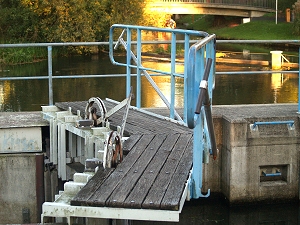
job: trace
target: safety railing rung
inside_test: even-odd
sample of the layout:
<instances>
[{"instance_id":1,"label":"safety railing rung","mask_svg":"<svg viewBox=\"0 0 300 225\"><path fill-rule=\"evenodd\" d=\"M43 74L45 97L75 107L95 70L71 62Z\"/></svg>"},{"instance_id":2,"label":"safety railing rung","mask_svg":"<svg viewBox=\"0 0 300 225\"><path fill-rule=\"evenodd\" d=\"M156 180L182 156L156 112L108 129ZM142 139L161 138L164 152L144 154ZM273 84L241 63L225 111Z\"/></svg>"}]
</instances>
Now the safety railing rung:
<instances>
[{"instance_id":1,"label":"safety railing rung","mask_svg":"<svg viewBox=\"0 0 300 225\"><path fill-rule=\"evenodd\" d=\"M252 130L258 129L257 128L258 126L263 125L280 125L285 124L289 125L290 128L294 127L294 121L292 120L288 120L290 121L273 121L259 122L255 122L252 124L251 125Z\"/></svg>"}]
</instances>

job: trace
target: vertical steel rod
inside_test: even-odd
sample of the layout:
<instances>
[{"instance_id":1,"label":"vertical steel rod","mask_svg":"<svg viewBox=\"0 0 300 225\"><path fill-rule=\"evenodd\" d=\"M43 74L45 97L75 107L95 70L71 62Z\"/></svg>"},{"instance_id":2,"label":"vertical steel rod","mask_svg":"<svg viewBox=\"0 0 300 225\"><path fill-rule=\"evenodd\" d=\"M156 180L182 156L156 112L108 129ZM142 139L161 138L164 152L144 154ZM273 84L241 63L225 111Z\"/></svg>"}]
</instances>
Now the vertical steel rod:
<instances>
[{"instance_id":1,"label":"vertical steel rod","mask_svg":"<svg viewBox=\"0 0 300 225\"><path fill-rule=\"evenodd\" d=\"M184 87L184 110L183 119L186 124L187 122L187 93L186 95L187 89L187 83L188 60L189 50L189 46L190 36L187 34L185 34L185 38L184 47L185 50L184 55Z\"/></svg>"},{"instance_id":2,"label":"vertical steel rod","mask_svg":"<svg viewBox=\"0 0 300 225\"><path fill-rule=\"evenodd\" d=\"M173 31L172 33L171 50L171 88L170 105L170 118L173 119L174 119L175 101L175 75L174 75L176 67L176 60L175 62L176 56L176 35Z\"/></svg>"},{"instance_id":3,"label":"vertical steel rod","mask_svg":"<svg viewBox=\"0 0 300 225\"><path fill-rule=\"evenodd\" d=\"M53 72L52 71L52 46L49 46L47 47L48 51L48 80L49 96L49 105L53 105L53 85L52 81L53 83L52 76Z\"/></svg>"},{"instance_id":4,"label":"vertical steel rod","mask_svg":"<svg viewBox=\"0 0 300 225\"><path fill-rule=\"evenodd\" d=\"M127 73L126 80L126 96L128 96L130 95L131 83L131 66L130 68L131 62L131 29L127 28L127 48L126 46L127 50L127 59L126 63L127 61L126 72Z\"/></svg>"},{"instance_id":5,"label":"vertical steel rod","mask_svg":"<svg viewBox=\"0 0 300 225\"><path fill-rule=\"evenodd\" d=\"M137 67L137 77L136 84L137 82L136 99L136 106L137 108L141 108L141 68L140 70L141 64L141 50L142 46L141 33L141 29L137 29L137 63L136 61Z\"/></svg>"}]
</instances>

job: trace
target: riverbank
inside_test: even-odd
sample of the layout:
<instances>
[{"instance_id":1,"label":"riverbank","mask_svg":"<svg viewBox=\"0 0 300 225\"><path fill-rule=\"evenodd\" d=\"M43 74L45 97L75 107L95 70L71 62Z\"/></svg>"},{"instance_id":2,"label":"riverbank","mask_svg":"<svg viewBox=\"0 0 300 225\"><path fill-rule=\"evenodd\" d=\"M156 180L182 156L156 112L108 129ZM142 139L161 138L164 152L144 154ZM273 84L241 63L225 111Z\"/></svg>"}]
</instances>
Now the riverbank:
<instances>
[{"instance_id":1,"label":"riverbank","mask_svg":"<svg viewBox=\"0 0 300 225\"><path fill-rule=\"evenodd\" d=\"M217 35L217 39L226 39L249 40L292 40L299 39L299 37L293 33L293 22L287 23L281 16L276 25L275 20L275 14L266 14L265 16L258 18L253 19L248 23L242 23L243 18L239 17L222 17L217 19L213 16L207 15L191 15L185 16L175 22L177 22L181 28L197 30L203 30L209 33L213 33Z\"/></svg>"}]
</instances>

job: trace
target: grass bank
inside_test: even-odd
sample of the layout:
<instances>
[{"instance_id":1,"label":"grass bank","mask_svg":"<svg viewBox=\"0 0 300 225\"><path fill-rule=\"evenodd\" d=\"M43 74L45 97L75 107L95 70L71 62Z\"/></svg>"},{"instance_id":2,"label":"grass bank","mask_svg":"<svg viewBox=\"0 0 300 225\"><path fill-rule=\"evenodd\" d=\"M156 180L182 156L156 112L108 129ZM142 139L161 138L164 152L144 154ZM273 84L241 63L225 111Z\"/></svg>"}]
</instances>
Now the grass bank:
<instances>
[{"instance_id":1,"label":"grass bank","mask_svg":"<svg viewBox=\"0 0 300 225\"><path fill-rule=\"evenodd\" d=\"M251 21L251 22L242 24L240 23L242 18L230 17L224 17L222 24L216 22L214 16L196 15L189 15L182 18L178 21L181 25L185 26L187 29L202 30L207 32L216 34L218 39L226 39L249 40L296 40L300 39L300 37L293 34L293 24L291 23L281 22L275 23L275 19L272 19L273 15L267 15L258 19Z\"/></svg>"}]
</instances>

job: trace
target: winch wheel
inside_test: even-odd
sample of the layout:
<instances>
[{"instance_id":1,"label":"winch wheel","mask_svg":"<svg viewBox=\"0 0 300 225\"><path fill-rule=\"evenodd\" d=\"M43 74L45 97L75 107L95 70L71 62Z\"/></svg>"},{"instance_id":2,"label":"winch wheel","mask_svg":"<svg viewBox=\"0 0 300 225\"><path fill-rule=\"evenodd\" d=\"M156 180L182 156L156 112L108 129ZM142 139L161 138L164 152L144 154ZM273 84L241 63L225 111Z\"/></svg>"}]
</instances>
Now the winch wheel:
<instances>
[{"instance_id":1,"label":"winch wheel","mask_svg":"<svg viewBox=\"0 0 300 225\"><path fill-rule=\"evenodd\" d=\"M89 99L85 109L85 119L89 119L94 120L94 125L97 126L101 123L105 122L104 120L106 112L107 112L104 102L98 97L93 97ZM98 107L99 111L94 107L94 102ZM100 112L100 113L97 114L97 112Z\"/></svg>"},{"instance_id":2,"label":"winch wheel","mask_svg":"<svg viewBox=\"0 0 300 225\"><path fill-rule=\"evenodd\" d=\"M108 135L105 144L103 159L103 166L104 168L108 167L109 168L118 166L116 165L120 163L121 163L123 158L123 152L122 148L121 137L118 132L114 131L110 131Z\"/></svg>"}]
</instances>

